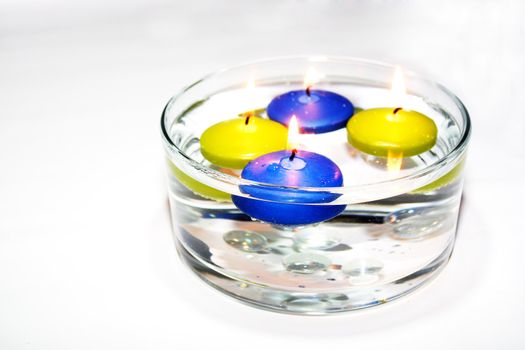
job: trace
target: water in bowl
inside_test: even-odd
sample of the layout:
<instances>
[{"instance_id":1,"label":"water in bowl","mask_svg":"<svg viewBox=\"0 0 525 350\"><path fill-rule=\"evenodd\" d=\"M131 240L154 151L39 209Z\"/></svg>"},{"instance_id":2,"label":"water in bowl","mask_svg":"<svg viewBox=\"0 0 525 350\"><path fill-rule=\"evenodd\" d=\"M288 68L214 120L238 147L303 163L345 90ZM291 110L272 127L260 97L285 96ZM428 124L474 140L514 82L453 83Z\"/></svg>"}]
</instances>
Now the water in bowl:
<instances>
[{"instance_id":1,"label":"water in bowl","mask_svg":"<svg viewBox=\"0 0 525 350\"><path fill-rule=\"evenodd\" d=\"M429 177L427 183L412 189L409 182L402 188L389 188L388 181L406 176L437 162L450 152L459 142L460 130L454 118L438 105L419 96L407 96L402 107L416 110L434 119L438 128L438 141L431 150L415 157L404 158L397 169L392 169L385 159L364 155L348 145L345 129L318 135L301 135L301 148L325 155L338 164L343 173L345 186L354 186L387 183L355 196L351 193L342 195L337 202L348 204L344 212L329 221L304 227L281 227L257 221L242 213L230 202L223 188L217 193L188 189L203 185L178 168L177 159L169 159L169 194L174 229L182 257L205 281L238 299L266 308L292 313L321 314L378 305L407 293L431 278L450 256L455 237L457 216L461 194L461 162L439 179ZM265 117L264 108L273 97L288 90L301 87L270 85L257 88L248 95L245 89L227 89L196 103L177 117L167 130L179 150L198 163L209 165L199 152L199 137L206 128L220 121L236 117L244 112L253 111ZM325 87L346 96L360 109L390 106L388 89L347 84ZM238 176L239 170L220 169L229 175Z\"/></svg>"}]
</instances>

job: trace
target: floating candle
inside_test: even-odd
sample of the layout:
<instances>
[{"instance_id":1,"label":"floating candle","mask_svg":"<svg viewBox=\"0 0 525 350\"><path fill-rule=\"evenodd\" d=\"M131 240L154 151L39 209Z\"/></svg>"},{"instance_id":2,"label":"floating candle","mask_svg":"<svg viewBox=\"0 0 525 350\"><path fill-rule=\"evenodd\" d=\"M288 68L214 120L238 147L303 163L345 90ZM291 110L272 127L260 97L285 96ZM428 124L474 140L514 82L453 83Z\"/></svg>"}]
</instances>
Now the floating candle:
<instances>
[{"instance_id":1,"label":"floating candle","mask_svg":"<svg viewBox=\"0 0 525 350\"><path fill-rule=\"evenodd\" d=\"M207 129L202 135L200 141L201 151L204 157L212 163L218 166L237 169L241 169L250 161L264 154L285 149L287 140L287 128L276 122L248 114L243 117L224 121L214 125Z\"/></svg>"},{"instance_id":2,"label":"floating candle","mask_svg":"<svg viewBox=\"0 0 525 350\"><path fill-rule=\"evenodd\" d=\"M358 112L347 122L347 132L348 142L355 148L364 153L388 159L388 169L400 169L402 158L417 155L426 151L433 147L437 139L437 127L432 119L416 111L408 110L400 107L392 108L374 108ZM392 83L391 96L394 104L403 105L406 98L405 83L401 69L396 67Z\"/></svg>"},{"instance_id":3,"label":"floating candle","mask_svg":"<svg viewBox=\"0 0 525 350\"><path fill-rule=\"evenodd\" d=\"M286 186L288 188L257 185L241 185L240 190L254 198L232 195L232 201L240 210L252 217L271 224L296 226L321 222L336 216L345 209L346 205L327 205L322 203L330 203L341 195L329 192L300 190L292 187L339 187L343 185L342 173L337 165L326 157L316 153L294 149L275 152L264 155L252 161L243 169L241 177L245 179L273 185Z\"/></svg>"},{"instance_id":4,"label":"floating candle","mask_svg":"<svg viewBox=\"0 0 525 350\"><path fill-rule=\"evenodd\" d=\"M354 108L351 102L346 98L333 92L322 90L312 89L314 72L311 69L305 78L305 88L302 90L291 91L276 97L271 101L267 108L267 113L269 118L285 125L289 125L290 115L295 115L303 131L307 133L324 133L343 128L354 112Z\"/></svg>"},{"instance_id":5,"label":"floating candle","mask_svg":"<svg viewBox=\"0 0 525 350\"><path fill-rule=\"evenodd\" d=\"M463 170L465 163L464 159L458 163L454 168L444 175L436 180L424 186L412 191L412 193L423 193L437 190L454 182L461 174Z\"/></svg>"},{"instance_id":6,"label":"floating candle","mask_svg":"<svg viewBox=\"0 0 525 350\"><path fill-rule=\"evenodd\" d=\"M436 141L437 137L437 128L433 120L426 116L416 111L409 111L399 108L376 108L366 110L355 114L350 120L347 125L347 130L348 142L357 149L365 153L382 157L388 157L394 155L401 157L410 157L424 152L432 148Z\"/></svg>"},{"instance_id":7,"label":"floating candle","mask_svg":"<svg viewBox=\"0 0 525 350\"><path fill-rule=\"evenodd\" d=\"M183 185L188 189L194 193L202 197L214 200L221 202L230 202L231 198L230 194L216 189L212 187L206 185L198 181L181 170L172 162L168 160L168 166L172 173L179 181Z\"/></svg>"}]
</instances>

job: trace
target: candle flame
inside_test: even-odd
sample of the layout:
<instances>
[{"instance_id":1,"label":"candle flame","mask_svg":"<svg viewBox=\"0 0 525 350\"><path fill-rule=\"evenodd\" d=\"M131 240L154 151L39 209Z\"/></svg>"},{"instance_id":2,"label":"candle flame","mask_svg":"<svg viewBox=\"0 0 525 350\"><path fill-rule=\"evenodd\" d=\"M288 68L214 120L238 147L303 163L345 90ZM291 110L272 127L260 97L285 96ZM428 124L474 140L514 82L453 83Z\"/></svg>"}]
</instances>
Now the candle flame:
<instances>
[{"instance_id":1,"label":"candle flame","mask_svg":"<svg viewBox=\"0 0 525 350\"><path fill-rule=\"evenodd\" d=\"M393 173L397 173L401 169L403 158L403 153L398 151L396 152L397 151L388 150L387 157L387 168L389 172Z\"/></svg>"},{"instance_id":2,"label":"candle flame","mask_svg":"<svg viewBox=\"0 0 525 350\"><path fill-rule=\"evenodd\" d=\"M398 107L403 105L404 100L406 95L406 86L404 76L402 71L400 67L396 66L393 77L392 82L391 91L392 101L394 105Z\"/></svg>"},{"instance_id":3,"label":"candle flame","mask_svg":"<svg viewBox=\"0 0 525 350\"><path fill-rule=\"evenodd\" d=\"M291 150L296 149L298 148L299 144L299 128L296 116L294 114L289 121L288 130L288 134L287 149Z\"/></svg>"},{"instance_id":4,"label":"candle flame","mask_svg":"<svg viewBox=\"0 0 525 350\"><path fill-rule=\"evenodd\" d=\"M244 91L244 98L245 102L250 109L241 115L246 118L246 120L245 124L248 125L249 118L254 115L255 115L255 110L254 106L255 106L254 98L255 92L254 94L255 86L255 80L253 74L252 76L251 74L246 83Z\"/></svg>"},{"instance_id":5,"label":"candle flame","mask_svg":"<svg viewBox=\"0 0 525 350\"><path fill-rule=\"evenodd\" d=\"M319 83L324 76L323 74L317 71L314 67L310 67L307 71L304 78L303 85L304 89L311 87L315 84Z\"/></svg>"},{"instance_id":6,"label":"candle flame","mask_svg":"<svg viewBox=\"0 0 525 350\"><path fill-rule=\"evenodd\" d=\"M252 91L255 87L255 80L253 76L250 76L246 83L246 87L247 91Z\"/></svg>"}]
</instances>

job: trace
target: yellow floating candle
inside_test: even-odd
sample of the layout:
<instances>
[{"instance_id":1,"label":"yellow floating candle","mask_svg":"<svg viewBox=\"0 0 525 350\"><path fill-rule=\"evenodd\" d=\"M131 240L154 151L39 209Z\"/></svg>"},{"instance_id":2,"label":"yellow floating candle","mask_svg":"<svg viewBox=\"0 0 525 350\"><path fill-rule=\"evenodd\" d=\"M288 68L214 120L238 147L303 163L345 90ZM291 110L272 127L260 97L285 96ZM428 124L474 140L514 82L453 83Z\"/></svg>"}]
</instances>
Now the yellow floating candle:
<instances>
[{"instance_id":1,"label":"yellow floating candle","mask_svg":"<svg viewBox=\"0 0 525 350\"><path fill-rule=\"evenodd\" d=\"M376 108L362 111L354 115L347 124L347 132L348 142L355 148L365 153L382 157L409 157L422 153L432 148L436 142L437 138L437 127L432 119L418 112L399 108Z\"/></svg>"},{"instance_id":2,"label":"yellow floating candle","mask_svg":"<svg viewBox=\"0 0 525 350\"><path fill-rule=\"evenodd\" d=\"M264 154L286 149L287 143L287 131L286 127L279 123L251 115L243 117L224 121L214 125L207 129L202 135L200 141L201 151L204 157L213 164L223 167L238 169L242 169L248 162Z\"/></svg>"},{"instance_id":3,"label":"yellow floating candle","mask_svg":"<svg viewBox=\"0 0 525 350\"><path fill-rule=\"evenodd\" d=\"M447 173L441 177L430 183L411 192L414 193L423 193L427 192L434 191L450 184L460 176L464 167L465 160L461 160L458 164Z\"/></svg>"},{"instance_id":4,"label":"yellow floating candle","mask_svg":"<svg viewBox=\"0 0 525 350\"><path fill-rule=\"evenodd\" d=\"M177 179L181 184L194 193L202 197L209 199L215 200L221 202L231 202L231 195L227 193L206 185L196 180L179 169L175 164L168 160L168 165L172 173Z\"/></svg>"}]
</instances>

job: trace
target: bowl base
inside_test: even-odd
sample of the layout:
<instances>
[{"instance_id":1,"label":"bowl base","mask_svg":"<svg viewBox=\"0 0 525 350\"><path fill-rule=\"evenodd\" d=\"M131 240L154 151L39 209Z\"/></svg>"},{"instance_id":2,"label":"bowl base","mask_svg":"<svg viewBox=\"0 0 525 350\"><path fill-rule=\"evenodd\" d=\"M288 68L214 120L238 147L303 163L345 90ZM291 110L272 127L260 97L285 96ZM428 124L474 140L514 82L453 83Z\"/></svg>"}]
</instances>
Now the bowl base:
<instances>
[{"instance_id":1,"label":"bowl base","mask_svg":"<svg viewBox=\"0 0 525 350\"><path fill-rule=\"evenodd\" d=\"M343 292L302 292L282 290L229 277L215 270L211 264L198 258L177 241L177 250L181 258L191 269L195 274L208 284L227 295L251 306L270 311L300 315L324 315L350 311L372 307L384 304L408 294L430 281L445 267L452 253L454 240L449 244L438 257L421 269L409 275L392 282L373 286L351 286Z\"/></svg>"}]
</instances>

